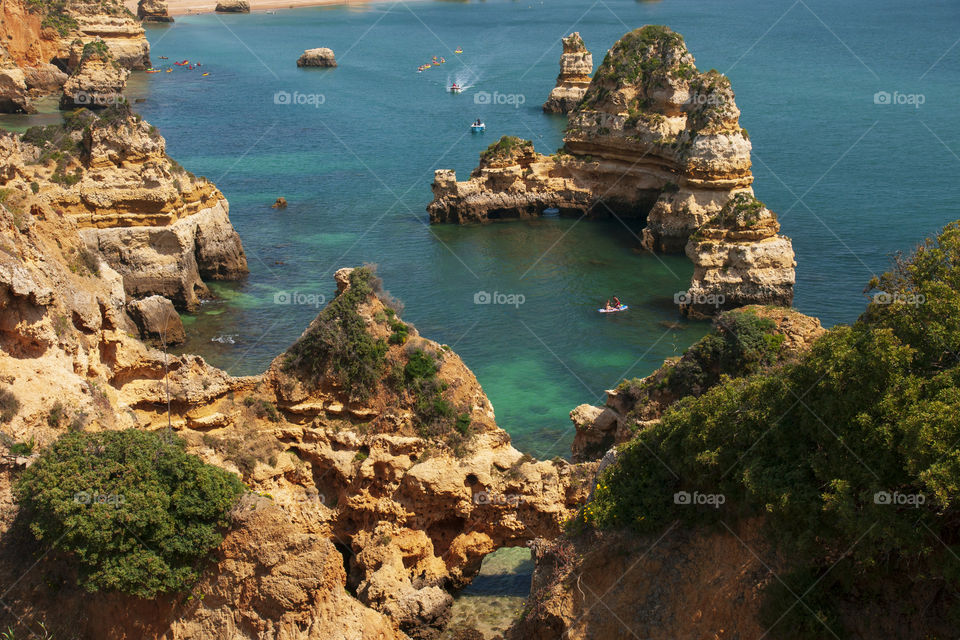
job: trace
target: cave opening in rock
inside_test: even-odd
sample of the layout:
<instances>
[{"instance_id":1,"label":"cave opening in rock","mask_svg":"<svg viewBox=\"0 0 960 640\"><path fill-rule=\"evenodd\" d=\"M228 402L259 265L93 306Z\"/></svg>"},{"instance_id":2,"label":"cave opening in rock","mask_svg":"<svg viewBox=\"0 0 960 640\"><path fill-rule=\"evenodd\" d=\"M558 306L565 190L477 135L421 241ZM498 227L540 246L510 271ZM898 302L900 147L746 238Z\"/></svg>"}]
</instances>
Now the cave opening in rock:
<instances>
[{"instance_id":1,"label":"cave opening in rock","mask_svg":"<svg viewBox=\"0 0 960 640\"><path fill-rule=\"evenodd\" d=\"M534 566L530 549L523 546L501 548L484 557L480 571L471 583L456 593L448 630L475 629L489 639L496 637L507 629L523 609L530 594L532 577Z\"/></svg>"}]
</instances>

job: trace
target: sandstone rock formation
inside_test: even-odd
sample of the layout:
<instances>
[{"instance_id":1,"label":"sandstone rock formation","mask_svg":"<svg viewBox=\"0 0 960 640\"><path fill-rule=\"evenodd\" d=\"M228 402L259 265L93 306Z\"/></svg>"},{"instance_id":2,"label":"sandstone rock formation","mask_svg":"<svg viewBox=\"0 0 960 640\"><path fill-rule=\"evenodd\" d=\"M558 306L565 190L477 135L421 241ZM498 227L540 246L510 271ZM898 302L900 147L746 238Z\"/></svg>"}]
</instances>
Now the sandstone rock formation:
<instances>
[{"instance_id":1,"label":"sandstone rock formation","mask_svg":"<svg viewBox=\"0 0 960 640\"><path fill-rule=\"evenodd\" d=\"M297 59L297 67L336 67L337 65L333 50L328 48L314 48L305 50L303 54Z\"/></svg>"},{"instance_id":2,"label":"sandstone rock formation","mask_svg":"<svg viewBox=\"0 0 960 640\"><path fill-rule=\"evenodd\" d=\"M144 22L171 23L175 21L169 14L167 3L163 0L139 0L137 11L137 17Z\"/></svg>"},{"instance_id":3,"label":"sandstone rock formation","mask_svg":"<svg viewBox=\"0 0 960 640\"><path fill-rule=\"evenodd\" d=\"M590 76L593 71L593 62L592 55L587 49L579 33L575 32L562 39L563 51L560 62L561 71L557 79L557 83L543 107L544 112L560 113L567 114L574 110L582 99L590 83Z\"/></svg>"},{"instance_id":4,"label":"sandstone rock formation","mask_svg":"<svg viewBox=\"0 0 960 640\"><path fill-rule=\"evenodd\" d=\"M229 220L227 202L214 185L187 172L165 154L165 142L155 129L124 106L105 110L100 116L84 110L67 119L66 125L31 130L20 139L12 136L0 137L0 177L0 185L29 192L31 183L37 183L38 200L75 222L89 248L121 274L126 292L133 298L157 294L170 298L180 309L194 309L209 292L203 280L240 278L247 273L246 260L240 241Z\"/></svg>"},{"instance_id":5,"label":"sandstone rock formation","mask_svg":"<svg viewBox=\"0 0 960 640\"><path fill-rule=\"evenodd\" d=\"M271 205L271 208L278 209L287 207L287 202L285 198L281 196L282 197L278 197L273 205Z\"/></svg>"},{"instance_id":6,"label":"sandstone rock formation","mask_svg":"<svg viewBox=\"0 0 960 640\"><path fill-rule=\"evenodd\" d=\"M82 235L98 229L63 205L60 186L45 182L35 195L25 182L37 170L23 160L38 151L10 135L0 137L2 187L11 190L1 209L0 265L0 384L14 382L21 409L3 430L12 441L34 440L38 448L54 440L65 427L166 429L168 421L196 455L238 473L261 498L238 508L234 526L192 596L144 601L108 594L85 594L75 587L67 560L48 554L33 572L13 522L16 511L10 496L13 468L0 457L0 582L17 585L6 594L0 625L43 622L59 636L282 639L432 637L448 618L449 590L470 582L486 554L504 545L523 545L537 537L554 537L585 495L591 468L535 460L511 447L508 436L495 425L492 407L472 374L451 350L425 339L384 307L370 279L371 292L355 289L351 270L337 272L339 294L332 313L356 313L364 334L385 346L384 363L363 397L314 357L297 364L295 346L260 376L234 378L193 356L168 357L135 339L122 275L88 249ZM126 147L108 145L114 134L92 125L86 153L92 166L109 168L107 146L116 161ZM434 393L447 422L424 422L422 393ZM330 315L321 314L301 338L308 345L330 328ZM127 163L156 154L142 139L125 156ZM125 120L114 124L134 137L150 132ZM120 207L120 220L134 214ZM172 412L166 413L168 383ZM54 420L51 407L62 406Z\"/></svg>"},{"instance_id":7,"label":"sandstone rock formation","mask_svg":"<svg viewBox=\"0 0 960 640\"><path fill-rule=\"evenodd\" d=\"M695 265L693 279L682 308L689 316L702 318L716 313L717 309L726 309L743 304L776 304L780 301L792 299L796 264L790 240L778 234L779 226L775 215L751 194L737 193L726 205L691 236L685 252Z\"/></svg>"},{"instance_id":8,"label":"sandstone rock formation","mask_svg":"<svg viewBox=\"0 0 960 640\"><path fill-rule=\"evenodd\" d=\"M24 90L20 80L25 81L28 99L57 93L68 79L62 70L75 71L83 46L92 42L103 42L113 59L125 69L142 69L150 66L149 45L141 25L119 0L99 0L95 2L76 0L55 3L33 2L26 0L6 0L0 8L0 111L17 112L30 110L24 107ZM9 72L10 67L18 67L23 75Z\"/></svg>"},{"instance_id":9,"label":"sandstone rock formation","mask_svg":"<svg viewBox=\"0 0 960 640\"><path fill-rule=\"evenodd\" d=\"M140 334L143 339L161 344L172 345L184 342L185 334L182 322L174 306L170 300L159 295L154 295L128 303L127 310L131 318L140 330Z\"/></svg>"},{"instance_id":10,"label":"sandstone rock formation","mask_svg":"<svg viewBox=\"0 0 960 640\"><path fill-rule=\"evenodd\" d=\"M717 71L698 72L681 36L664 27L647 26L625 35L608 53L576 110L571 113L561 152L547 157L536 153L530 143L506 136L482 154L480 164L467 181L458 182L452 170L437 170L433 186L434 200L428 207L432 222L473 222L540 215L546 208L557 208L563 214L646 218L642 246L650 251L681 252L693 232L705 225L735 194L753 195L749 140L738 122L739 114L728 79ZM751 287L725 286L718 277L696 280L693 291L725 297L728 307L763 300L788 307L792 300L792 253L789 240L780 236L764 237L763 252L780 251L780 255L755 256L765 273L762 277L771 297L748 295ZM728 263L751 242L743 237L726 253ZM741 272L740 279L753 277Z\"/></svg>"},{"instance_id":11,"label":"sandstone rock formation","mask_svg":"<svg viewBox=\"0 0 960 640\"><path fill-rule=\"evenodd\" d=\"M216 12L233 13L250 13L250 6L248 0L218 0L215 10Z\"/></svg>"},{"instance_id":12,"label":"sandstone rock formation","mask_svg":"<svg viewBox=\"0 0 960 640\"><path fill-rule=\"evenodd\" d=\"M93 41L83 46L78 65L65 83L59 105L61 110L67 110L83 107L94 109L127 103L124 92L130 71L119 64L102 41Z\"/></svg>"}]
</instances>

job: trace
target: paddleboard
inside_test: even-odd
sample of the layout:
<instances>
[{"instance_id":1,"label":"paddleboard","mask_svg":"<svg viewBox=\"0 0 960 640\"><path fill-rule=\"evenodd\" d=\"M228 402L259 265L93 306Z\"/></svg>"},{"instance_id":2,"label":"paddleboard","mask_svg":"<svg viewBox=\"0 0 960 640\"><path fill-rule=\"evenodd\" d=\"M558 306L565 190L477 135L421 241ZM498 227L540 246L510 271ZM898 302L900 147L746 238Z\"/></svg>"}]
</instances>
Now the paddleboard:
<instances>
[{"instance_id":1,"label":"paddleboard","mask_svg":"<svg viewBox=\"0 0 960 640\"><path fill-rule=\"evenodd\" d=\"M621 307L608 309L603 308L597 309L601 313L611 313L623 311L627 310L629 307L626 305L622 305Z\"/></svg>"}]
</instances>

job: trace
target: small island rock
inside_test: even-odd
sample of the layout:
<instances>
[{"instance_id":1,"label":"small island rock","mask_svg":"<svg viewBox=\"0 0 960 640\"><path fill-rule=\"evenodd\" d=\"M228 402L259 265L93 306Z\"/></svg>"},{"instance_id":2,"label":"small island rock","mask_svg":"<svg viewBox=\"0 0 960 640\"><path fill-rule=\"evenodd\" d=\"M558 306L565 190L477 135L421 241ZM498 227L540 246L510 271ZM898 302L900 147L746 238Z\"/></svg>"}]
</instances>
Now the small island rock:
<instances>
[{"instance_id":1,"label":"small island rock","mask_svg":"<svg viewBox=\"0 0 960 640\"><path fill-rule=\"evenodd\" d=\"M169 14L167 3L165 0L139 0L137 11L137 17L144 22L169 23L175 21Z\"/></svg>"},{"instance_id":2,"label":"small island rock","mask_svg":"<svg viewBox=\"0 0 960 640\"><path fill-rule=\"evenodd\" d=\"M248 0L219 0L215 9L216 12L231 13L250 13L250 5Z\"/></svg>"},{"instance_id":3,"label":"small island rock","mask_svg":"<svg viewBox=\"0 0 960 640\"><path fill-rule=\"evenodd\" d=\"M337 65L333 50L328 48L316 48L305 50L297 61L297 67L336 67Z\"/></svg>"},{"instance_id":4,"label":"small island rock","mask_svg":"<svg viewBox=\"0 0 960 640\"><path fill-rule=\"evenodd\" d=\"M277 198L275 203L273 204L271 208L278 209L287 207L287 202L285 198L281 196Z\"/></svg>"}]
</instances>

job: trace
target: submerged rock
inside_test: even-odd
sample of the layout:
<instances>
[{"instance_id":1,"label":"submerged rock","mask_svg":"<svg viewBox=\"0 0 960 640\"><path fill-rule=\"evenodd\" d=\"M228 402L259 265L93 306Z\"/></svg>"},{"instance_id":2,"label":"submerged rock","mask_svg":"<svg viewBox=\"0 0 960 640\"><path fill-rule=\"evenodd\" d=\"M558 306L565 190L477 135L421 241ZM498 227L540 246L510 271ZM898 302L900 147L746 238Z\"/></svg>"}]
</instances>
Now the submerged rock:
<instances>
[{"instance_id":1,"label":"submerged rock","mask_svg":"<svg viewBox=\"0 0 960 640\"><path fill-rule=\"evenodd\" d=\"M275 202L271 208L287 208L287 202L285 198L281 196L277 198Z\"/></svg>"},{"instance_id":2,"label":"submerged rock","mask_svg":"<svg viewBox=\"0 0 960 640\"><path fill-rule=\"evenodd\" d=\"M333 50L328 48L315 48L307 50L297 59L297 67L336 67L337 65Z\"/></svg>"},{"instance_id":3,"label":"submerged rock","mask_svg":"<svg viewBox=\"0 0 960 640\"><path fill-rule=\"evenodd\" d=\"M590 83L590 76L593 71L593 62L592 55L587 49L579 33L575 32L562 39L563 51L560 62L561 71L557 79L557 83L543 107L544 112L561 113L565 114L574 110L580 102L585 94Z\"/></svg>"}]
</instances>

